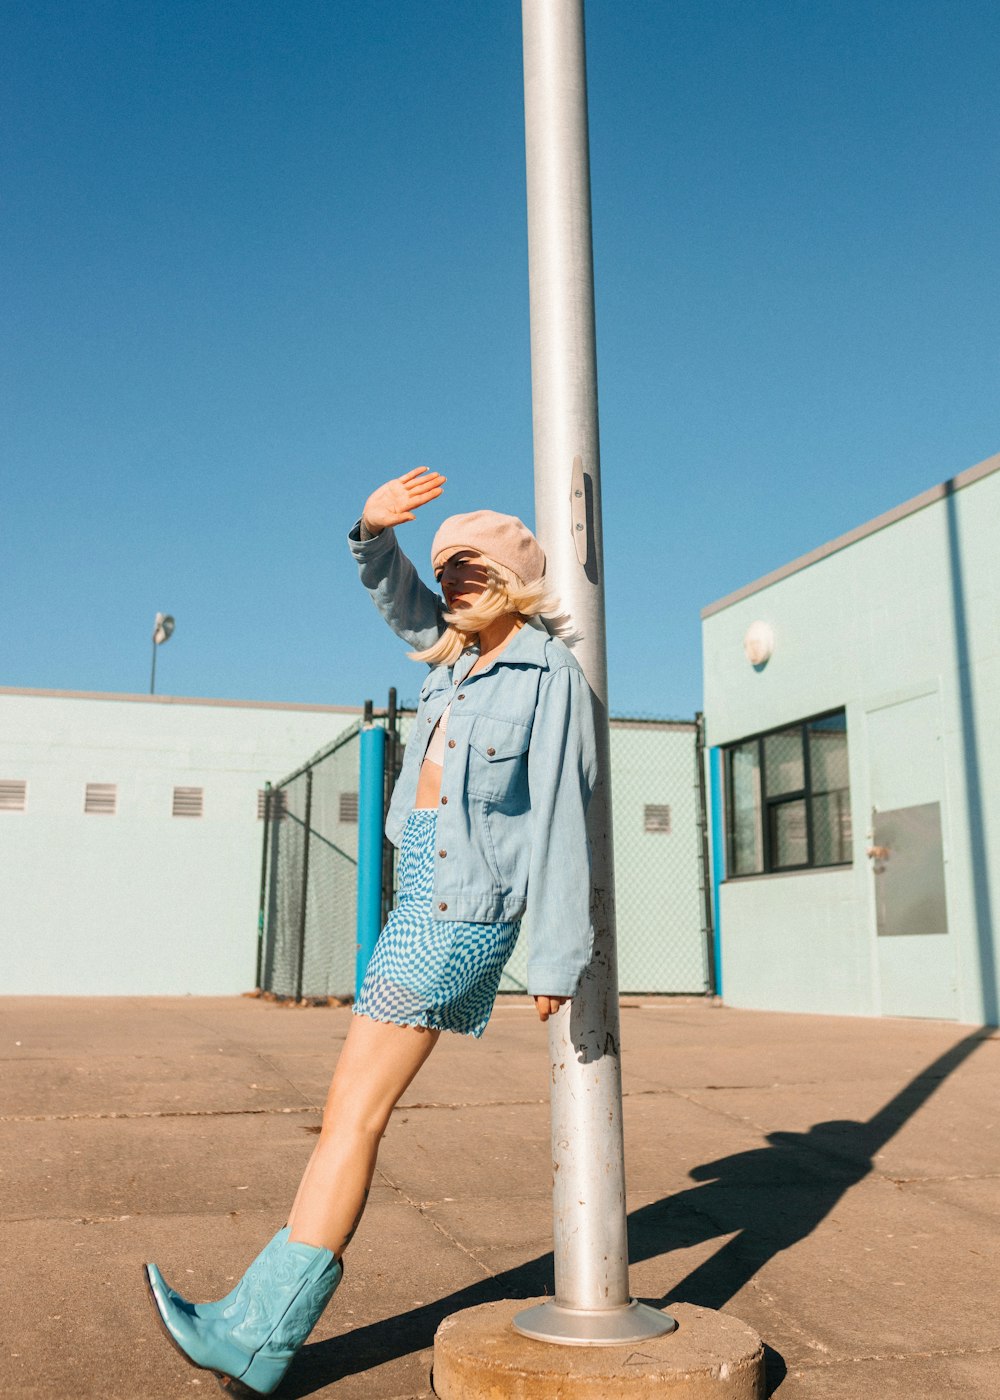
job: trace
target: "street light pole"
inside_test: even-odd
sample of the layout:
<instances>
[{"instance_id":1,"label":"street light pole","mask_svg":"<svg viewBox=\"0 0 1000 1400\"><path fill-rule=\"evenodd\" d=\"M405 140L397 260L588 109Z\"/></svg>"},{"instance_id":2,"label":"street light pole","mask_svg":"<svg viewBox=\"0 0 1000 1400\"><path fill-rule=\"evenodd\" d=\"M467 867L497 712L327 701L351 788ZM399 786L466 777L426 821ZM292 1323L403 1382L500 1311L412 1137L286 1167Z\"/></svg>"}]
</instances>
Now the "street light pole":
<instances>
[{"instance_id":1,"label":"street light pole","mask_svg":"<svg viewBox=\"0 0 1000 1400\"><path fill-rule=\"evenodd\" d=\"M583 1345L613 1345L663 1334L676 1326L668 1315L629 1299L611 816L599 446L583 0L522 0L536 528L547 557L547 577L583 639L574 650L594 694L599 776L588 819L592 853L594 956L571 1003L550 1020L555 1299L517 1314L513 1325L536 1339Z\"/></svg>"},{"instance_id":2,"label":"street light pole","mask_svg":"<svg viewBox=\"0 0 1000 1400\"><path fill-rule=\"evenodd\" d=\"M154 622L154 627L152 635L152 660L150 690L152 696L155 692L156 665L158 647L168 640L173 634L175 627L175 619L171 616L157 611Z\"/></svg>"}]
</instances>

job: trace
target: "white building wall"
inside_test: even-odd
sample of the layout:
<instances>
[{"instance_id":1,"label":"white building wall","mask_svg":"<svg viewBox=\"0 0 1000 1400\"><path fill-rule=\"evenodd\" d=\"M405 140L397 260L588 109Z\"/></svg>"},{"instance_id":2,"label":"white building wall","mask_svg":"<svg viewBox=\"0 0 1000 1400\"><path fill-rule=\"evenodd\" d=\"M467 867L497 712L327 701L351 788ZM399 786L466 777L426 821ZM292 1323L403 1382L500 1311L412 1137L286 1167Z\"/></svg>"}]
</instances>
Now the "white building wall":
<instances>
[{"instance_id":1,"label":"white building wall","mask_svg":"<svg viewBox=\"0 0 1000 1400\"><path fill-rule=\"evenodd\" d=\"M251 989L254 983L262 825L257 816L257 794L266 781L280 779L353 723L358 711L339 707L274 706L136 696L92 696L0 690L0 779L27 780L26 810L0 812L0 992L12 994L229 994ZM86 783L116 783L117 810L114 816L84 814ZM204 815L198 819L171 816L174 786L203 787Z\"/></svg>"}]
</instances>

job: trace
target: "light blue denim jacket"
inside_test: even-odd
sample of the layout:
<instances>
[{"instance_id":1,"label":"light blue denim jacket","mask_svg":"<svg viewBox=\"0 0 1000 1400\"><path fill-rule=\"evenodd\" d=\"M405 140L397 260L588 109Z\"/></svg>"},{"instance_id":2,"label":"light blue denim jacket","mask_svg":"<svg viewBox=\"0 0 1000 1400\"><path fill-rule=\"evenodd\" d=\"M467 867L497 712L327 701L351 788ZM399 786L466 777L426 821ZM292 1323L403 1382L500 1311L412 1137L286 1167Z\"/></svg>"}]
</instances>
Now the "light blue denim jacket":
<instances>
[{"instance_id":1,"label":"light blue denim jacket","mask_svg":"<svg viewBox=\"0 0 1000 1400\"><path fill-rule=\"evenodd\" d=\"M592 694L581 669L564 644L530 622L517 631L495 661L478 675L468 676L478 654L468 650L452 667L432 665L421 689L419 706L387 818L386 835L398 847L408 813L414 806L420 768L437 719L451 702L436 831L432 914L436 919L487 922L520 919L530 898L532 935L528 963L528 993L572 996L591 955L590 872L586 814L597 773ZM363 583L390 627L416 651L431 647L445 627L443 599L423 584L390 528L362 542L359 521L348 537Z\"/></svg>"}]
</instances>

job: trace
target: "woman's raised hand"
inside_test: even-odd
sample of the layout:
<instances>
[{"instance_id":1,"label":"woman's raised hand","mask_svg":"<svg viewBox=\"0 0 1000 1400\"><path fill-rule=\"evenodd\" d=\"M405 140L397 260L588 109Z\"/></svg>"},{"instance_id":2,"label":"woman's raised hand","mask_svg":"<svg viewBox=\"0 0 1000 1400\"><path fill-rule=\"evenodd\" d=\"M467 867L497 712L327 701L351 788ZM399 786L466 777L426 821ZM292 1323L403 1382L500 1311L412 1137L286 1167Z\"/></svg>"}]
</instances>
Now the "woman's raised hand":
<instances>
[{"instance_id":1,"label":"woman's raised hand","mask_svg":"<svg viewBox=\"0 0 1000 1400\"><path fill-rule=\"evenodd\" d=\"M417 509L441 495L446 478L423 465L381 485L368 498L365 504L362 518L367 530L374 535L386 528L414 520Z\"/></svg>"}]
</instances>

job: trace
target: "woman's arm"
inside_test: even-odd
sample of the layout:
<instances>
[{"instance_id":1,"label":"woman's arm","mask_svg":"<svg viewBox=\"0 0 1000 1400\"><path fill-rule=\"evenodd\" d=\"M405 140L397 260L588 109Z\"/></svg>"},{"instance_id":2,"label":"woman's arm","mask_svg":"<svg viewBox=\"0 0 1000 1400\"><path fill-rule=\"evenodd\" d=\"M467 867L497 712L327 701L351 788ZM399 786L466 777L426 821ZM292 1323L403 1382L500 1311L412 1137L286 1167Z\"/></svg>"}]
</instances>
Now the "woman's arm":
<instances>
[{"instance_id":1,"label":"woman's arm","mask_svg":"<svg viewBox=\"0 0 1000 1400\"><path fill-rule=\"evenodd\" d=\"M542 679L527 758L532 828L528 891L531 931L527 981L530 994L551 1004L538 1007L542 1018L565 998L572 996L592 953L590 853L585 816L597 777L592 695L584 675L576 665L561 665Z\"/></svg>"},{"instance_id":2,"label":"woman's arm","mask_svg":"<svg viewBox=\"0 0 1000 1400\"><path fill-rule=\"evenodd\" d=\"M417 650L424 650L435 642L444 628L441 599L421 581L413 565L400 548L395 536L395 526L414 519L416 509L442 494L444 477L420 467L379 487L366 501L361 519L349 534L349 545L358 563L361 580L381 613L395 633Z\"/></svg>"}]
</instances>

